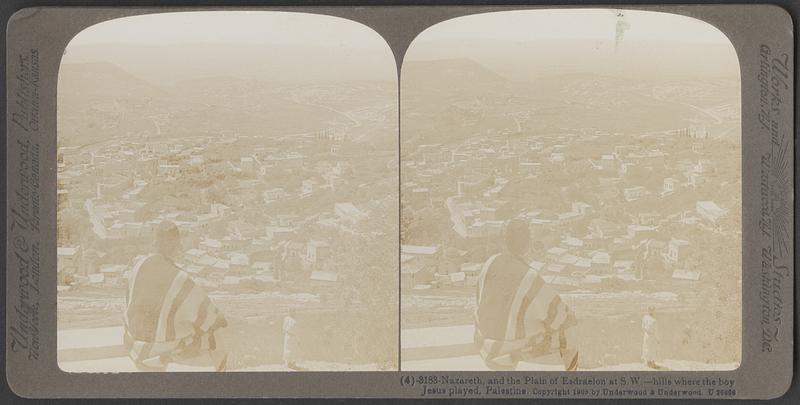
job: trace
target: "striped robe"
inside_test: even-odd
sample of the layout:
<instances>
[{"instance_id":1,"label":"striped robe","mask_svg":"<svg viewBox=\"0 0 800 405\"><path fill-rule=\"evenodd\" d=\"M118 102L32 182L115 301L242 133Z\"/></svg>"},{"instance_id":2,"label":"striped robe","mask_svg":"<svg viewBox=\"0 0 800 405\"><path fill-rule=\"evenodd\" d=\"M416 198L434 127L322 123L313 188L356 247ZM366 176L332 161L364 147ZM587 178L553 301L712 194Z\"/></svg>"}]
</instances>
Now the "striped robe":
<instances>
[{"instance_id":1,"label":"striped robe","mask_svg":"<svg viewBox=\"0 0 800 405\"><path fill-rule=\"evenodd\" d=\"M485 263L478 280L477 293L477 304L475 314L475 343L479 348L481 356L488 367L498 370L514 370L520 360L528 360L560 350L567 371L577 368L577 353L566 340L566 330L576 324L574 315L555 290L521 259L511 254L498 254L493 256Z\"/></svg>"},{"instance_id":2,"label":"striped robe","mask_svg":"<svg viewBox=\"0 0 800 405\"><path fill-rule=\"evenodd\" d=\"M212 302L204 290L193 282L188 275L163 256L157 254L144 257L136 261L129 276L124 316L125 336L124 341L130 357L139 366L155 363L155 368L164 367L171 358L199 356L202 352L216 349L214 334L218 329L227 325L225 318Z\"/></svg>"}]
</instances>

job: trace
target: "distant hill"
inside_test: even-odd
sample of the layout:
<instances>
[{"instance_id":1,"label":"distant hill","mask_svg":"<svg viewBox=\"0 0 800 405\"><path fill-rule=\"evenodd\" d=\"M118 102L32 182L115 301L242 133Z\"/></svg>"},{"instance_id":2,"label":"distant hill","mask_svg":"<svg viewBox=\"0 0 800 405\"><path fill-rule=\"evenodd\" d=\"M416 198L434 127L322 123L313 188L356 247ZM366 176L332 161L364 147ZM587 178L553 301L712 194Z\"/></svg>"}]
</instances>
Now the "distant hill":
<instances>
[{"instance_id":1,"label":"distant hill","mask_svg":"<svg viewBox=\"0 0 800 405\"><path fill-rule=\"evenodd\" d=\"M474 89L495 90L509 86L510 81L475 61L467 58L456 58L454 59L447 59L416 61L408 61L403 64L401 71L401 86L412 83L414 87L429 85L455 90L460 89L470 90ZM408 88L409 92L416 89Z\"/></svg>"},{"instance_id":2,"label":"distant hill","mask_svg":"<svg viewBox=\"0 0 800 405\"><path fill-rule=\"evenodd\" d=\"M512 41L483 38L431 39L420 36L411 45L405 55L403 63L421 60L469 58L491 70L512 80L522 82L565 73L587 73L630 78L637 80L662 78L666 76L723 77L739 78L739 65L736 52L730 44L687 43L671 41L624 41L615 49L613 41L578 39L557 39Z\"/></svg>"},{"instance_id":3,"label":"distant hill","mask_svg":"<svg viewBox=\"0 0 800 405\"><path fill-rule=\"evenodd\" d=\"M310 102L304 103L293 100L290 94L281 90L283 86L253 79L245 79L228 76L217 76L184 80L171 85L155 85L138 77L111 63L63 63L60 70L58 88L58 118L59 140L65 145L78 145L96 142L114 137L154 136L171 137L223 131L235 131L246 135L265 136L276 136L309 132L349 122L348 118L334 110Z\"/></svg>"},{"instance_id":4,"label":"distant hill","mask_svg":"<svg viewBox=\"0 0 800 405\"><path fill-rule=\"evenodd\" d=\"M145 81L131 74L114 64L101 62L92 62L90 63L62 64L59 71L58 92L59 102L68 108L75 106L112 102L116 100L123 99L142 101L151 99L168 97L167 92L163 89Z\"/></svg>"},{"instance_id":5,"label":"distant hill","mask_svg":"<svg viewBox=\"0 0 800 405\"><path fill-rule=\"evenodd\" d=\"M129 72L152 83L168 85L183 80L227 75L254 78L262 81L303 83L354 80L379 80L396 82L397 74L396 62L390 49L355 48L302 44L290 45L199 43L167 44L158 46L110 43L70 45L62 63L77 63L101 60L124 66Z\"/></svg>"},{"instance_id":6,"label":"distant hill","mask_svg":"<svg viewBox=\"0 0 800 405\"><path fill-rule=\"evenodd\" d=\"M59 142L65 145L78 145L96 142L115 136L122 136L138 133L156 133L154 123L148 117L163 111L173 104L172 95L164 89L147 82L127 72L114 64L97 62L93 63L62 64L59 71L57 99Z\"/></svg>"},{"instance_id":7,"label":"distant hill","mask_svg":"<svg viewBox=\"0 0 800 405\"><path fill-rule=\"evenodd\" d=\"M445 60L409 61L403 67L401 81L401 112L404 131L403 140L409 144L447 142L491 130L536 133L593 128L603 131L636 134L674 129L694 125L706 127L719 124L720 119L707 111L712 106L738 103L737 85L736 81L685 79L676 78L652 80L626 78L604 74L582 73L553 74L525 81L515 81L506 78L477 62L462 58Z\"/></svg>"},{"instance_id":8,"label":"distant hill","mask_svg":"<svg viewBox=\"0 0 800 405\"><path fill-rule=\"evenodd\" d=\"M482 128L502 126L507 119L487 112L495 104L504 100L514 93L514 83L470 59L463 58L441 60L409 61L404 63L401 72L401 96L402 142L411 144L428 142L420 140L432 136L430 143L445 141L452 135L463 136L462 131Z\"/></svg>"}]
</instances>

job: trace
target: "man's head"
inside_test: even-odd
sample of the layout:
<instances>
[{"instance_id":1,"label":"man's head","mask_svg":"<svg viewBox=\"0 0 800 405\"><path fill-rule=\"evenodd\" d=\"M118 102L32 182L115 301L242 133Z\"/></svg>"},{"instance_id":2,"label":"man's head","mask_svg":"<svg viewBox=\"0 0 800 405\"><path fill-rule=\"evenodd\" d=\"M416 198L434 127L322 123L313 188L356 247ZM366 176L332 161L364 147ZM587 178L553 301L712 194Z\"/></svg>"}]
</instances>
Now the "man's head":
<instances>
[{"instance_id":1,"label":"man's head","mask_svg":"<svg viewBox=\"0 0 800 405\"><path fill-rule=\"evenodd\" d=\"M155 234L156 251L161 254L169 258L174 258L176 254L177 254L181 244L180 233L177 227L172 221L164 220L158 224Z\"/></svg>"},{"instance_id":2,"label":"man's head","mask_svg":"<svg viewBox=\"0 0 800 405\"><path fill-rule=\"evenodd\" d=\"M648 307L648 314L652 316L655 312L655 306L651 305L649 306Z\"/></svg>"},{"instance_id":3,"label":"man's head","mask_svg":"<svg viewBox=\"0 0 800 405\"><path fill-rule=\"evenodd\" d=\"M521 219L512 219L507 223L505 231L506 245L511 253L520 256L524 256L529 251L531 243L530 232L529 226L527 222Z\"/></svg>"}]
</instances>

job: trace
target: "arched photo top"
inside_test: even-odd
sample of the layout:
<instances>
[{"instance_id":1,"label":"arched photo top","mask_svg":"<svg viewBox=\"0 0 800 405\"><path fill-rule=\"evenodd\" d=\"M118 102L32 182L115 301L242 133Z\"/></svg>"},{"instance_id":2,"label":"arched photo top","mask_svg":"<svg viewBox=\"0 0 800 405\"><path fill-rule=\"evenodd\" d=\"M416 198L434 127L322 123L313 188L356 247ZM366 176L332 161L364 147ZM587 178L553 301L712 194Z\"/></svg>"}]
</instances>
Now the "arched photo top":
<instances>
[{"instance_id":1,"label":"arched photo top","mask_svg":"<svg viewBox=\"0 0 800 405\"><path fill-rule=\"evenodd\" d=\"M671 130L684 127L697 127L720 135L732 133L731 139L739 140L741 131L741 77L738 56L731 41L716 27L699 19L671 13L636 10L594 9L544 9L491 12L454 18L428 27L413 40L404 56L401 71L401 103L404 118L414 111L413 100L428 100L429 110L471 99L482 106L469 108L483 111L493 96L525 98L531 106L545 106L557 99L574 107L564 118L576 123L574 114L581 113L586 127L605 127L607 131L632 133ZM407 143L413 135L425 138L442 134L433 125L422 120L403 120L407 130L402 142ZM563 129L565 123L556 119L547 120L537 119L528 120L534 129L549 131ZM510 129L522 130L522 124ZM476 125L488 124L483 120Z\"/></svg>"},{"instance_id":2,"label":"arched photo top","mask_svg":"<svg viewBox=\"0 0 800 405\"><path fill-rule=\"evenodd\" d=\"M610 9L539 9L478 14L444 21L423 31L409 46L401 70L402 245L407 256L443 252L438 267L426 274L412 257L402 262L402 371L446 370L584 370L588 371L735 370L742 362L742 88L738 59L731 42L716 27L692 18L668 13ZM540 351L523 342L547 341L551 329L561 336L558 349ZM456 290L475 299L457 309L449 305ZM454 356L451 347L474 338L477 345ZM425 359L413 358L417 346L429 349ZM555 319L571 321L544 327ZM553 368L554 357L564 363Z\"/></svg>"},{"instance_id":3,"label":"arched photo top","mask_svg":"<svg viewBox=\"0 0 800 405\"><path fill-rule=\"evenodd\" d=\"M386 41L371 28L361 23L343 18L318 14L276 11L193 11L146 14L109 20L87 27L76 35L65 48L62 64L92 61L103 58L112 62L134 63L146 79L162 82L169 82L204 75L239 73L256 78L273 81L288 80L301 81L350 78L362 80L396 80L396 68L393 55Z\"/></svg>"},{"instance_id":4,"label":"arched photo top","mask_svg":"<svg viewBox=\"0 0 800 405\"><path fill-rule=\"evenodd\" d=\"M601 9L547 9L506 11L477 14L454 18L429 27L414 39L405 54L404 61L457 58L470 54L472 58L482 55L490 67L498 67L497 73L528 78L557 73L570 73L590 70L601 73L639 76L649 74L739 77L739 63L735 49L725 34L709 23L692 17L662 12L605 8Z\"/></svg>"},{"instance_id":5,"label":"arched photo top","mask_svg":"<svg viewBox=\"0 0 800 405\"><path fill-rule=\"evenodd\" d=\"M152 136L199 127L212 132L219 128L257 135L273 133L304 133L326 127L351 128L357 138L374 139L387 145L396 140L396 129L373 131L356 112L373 105L387 105L386 117L397 117L397 68L393 53L384 39L370 27L348 19L311 13L275 11L193 11L147 14L113 19L93 25L76 34L65 48L59 70L58 93L59 142L69 147L105 138L110 132L102 126L112 125L115 130ZM187 121L171 125L155 125L147 120L131 124L131 114L120 114L119 102L137 106L150 118L169 111ZM81 111L91 108L109 116L89 120ZM220 106L212 113L190 118L191 112ZM396 128L396 118L391 118L392 127Z\"/></svg>"},{"instance_id":6,"label":"arched photo top","mask_svg":"<svg viewBox=\"0 0 800 405\"><path fill-rule=\"evenodd\" d=\"M57 193L58 299L58 317L58 366L69 373L157 371L370 371L398 369L398 321L396 292L399 278L397 241L398 215L398 90L395 57L383 38L365 25L343 18L295 12L202 11L143 15L107 21L87 28L72 39L60 61L57 94ZM115 305L80 310L96 293ZM200 340L219 343L185 354L184 347ZM113 347L115 351L95 351L100 347Z\"/></svg>"}]
</instances>

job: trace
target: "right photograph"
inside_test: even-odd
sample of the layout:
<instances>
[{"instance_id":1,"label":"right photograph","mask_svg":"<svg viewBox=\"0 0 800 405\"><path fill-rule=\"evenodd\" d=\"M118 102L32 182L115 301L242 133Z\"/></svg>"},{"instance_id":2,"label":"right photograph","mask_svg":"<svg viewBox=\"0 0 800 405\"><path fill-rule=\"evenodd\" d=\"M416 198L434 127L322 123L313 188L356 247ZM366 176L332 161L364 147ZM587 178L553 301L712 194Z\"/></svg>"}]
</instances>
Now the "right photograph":
<instances>
[{"instance_id":1,"label":"right photograph","mask_svg":"<svg viewBox=\"0 0 800 405\"><path fill-rule=\"evenodd\" d=\"M422 32L411 44L403 60L400 82L401 371L509 370L732 370L740 366L742 347L742 255L741 98L739 59L729 39L713 25L687 16L649 11L613 9L540 9L477 14L441 22Z\"/></svg>"}]
</instances>

